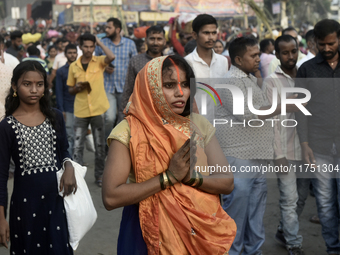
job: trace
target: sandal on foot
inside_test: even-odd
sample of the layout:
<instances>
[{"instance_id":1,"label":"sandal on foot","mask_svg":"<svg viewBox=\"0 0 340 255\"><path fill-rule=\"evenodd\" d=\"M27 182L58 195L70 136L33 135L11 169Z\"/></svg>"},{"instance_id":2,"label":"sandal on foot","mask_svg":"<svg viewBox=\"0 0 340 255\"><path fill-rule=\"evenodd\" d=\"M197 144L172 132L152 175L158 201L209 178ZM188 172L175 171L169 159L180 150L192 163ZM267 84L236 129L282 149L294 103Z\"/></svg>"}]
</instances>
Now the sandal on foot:
<instances>
[{"instance_id":1,"label":"sandal on foot","mask_svg":"<svg viewBox=\"0 0 340 255\"><path fill-rule=\"evenodd\" d=\"M96 179L96 183L98 187L102 187L102 179Z\"/></svg>"},{"instance_id":2,"label":"sandal on foot","mask_svg":"<svg viewBox=\"0 0 340 255\"><path fill-rule=\"evenodd\" d=\"M313 215L309 220L311 222L317 224L321 224L320 221L319 217L317 215Z\"/></svg>"}]
</instances>

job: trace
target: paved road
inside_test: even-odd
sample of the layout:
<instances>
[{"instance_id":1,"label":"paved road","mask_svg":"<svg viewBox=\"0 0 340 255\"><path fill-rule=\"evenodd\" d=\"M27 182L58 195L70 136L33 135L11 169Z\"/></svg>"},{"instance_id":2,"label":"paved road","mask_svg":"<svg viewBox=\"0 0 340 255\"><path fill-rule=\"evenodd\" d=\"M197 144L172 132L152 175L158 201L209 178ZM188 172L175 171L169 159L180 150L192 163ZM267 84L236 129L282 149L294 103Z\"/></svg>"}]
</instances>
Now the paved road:
<instances>
[{"instance_id":1,"label":"paved road","mask_svg":"<svg viewBox=\"0 0 340 255\"><path fill-rule=\"evenodd\" d=\"M117 240L122 210L121 208L110 212L106 211L102 203L101 194L101 189L96 186L94 182L94 171L93 166L94 158L93 153L85 152L84 157L89 164L86 180L93 198L94 204L98 213L98 218L94 226L81 241L75 255L116 255ZM266 241L262 249L264 255L285 255L288 253L284 248L277 244L273 237L274 237L280 216L279 205L278 201L279 195L276 179L268 179L268 193L266 213L264 217L266 236ZM313 197L309 197L304 211L301 216L300 223L300 232L304 238L304 249L306 255L319 255L326 254L324 242L321 233L321 226L319 225L310 223L308 219L316 212L315 200ZM3 246L0 250L0 255L8 255L9 253ZM13 184L12 179L9 183L9 189ZM133 239L130 244L133 245Z\"/></svg>"}]
</instances>

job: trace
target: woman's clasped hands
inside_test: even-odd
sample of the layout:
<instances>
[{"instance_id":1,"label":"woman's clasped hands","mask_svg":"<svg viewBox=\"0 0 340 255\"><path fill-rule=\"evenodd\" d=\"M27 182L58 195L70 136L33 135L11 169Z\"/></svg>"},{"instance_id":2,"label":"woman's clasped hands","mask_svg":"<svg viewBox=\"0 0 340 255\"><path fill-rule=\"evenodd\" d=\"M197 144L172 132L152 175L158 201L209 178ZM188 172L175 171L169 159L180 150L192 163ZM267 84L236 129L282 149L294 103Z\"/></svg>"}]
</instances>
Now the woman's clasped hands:
<instances>
[{"instance_id":1,"label":"woman's clasped hands","mask_svg":"<svg viewBox=\"0 0 340 255\"><path fill-rule=\"evenodd\" d=\"M174 185L177 181L181 182L185 182L189 181L191 177L190 176L195 167L195 166L197 162L197 155L196 157L197 146L196 142L194 139L196 132L194 131L190 139L186 140L186 141L179 150L175 153L170 161L169 167L168 170L169 171L173 174L175 178L173 178L172 177Z\"/></svg>"}]
</instances>

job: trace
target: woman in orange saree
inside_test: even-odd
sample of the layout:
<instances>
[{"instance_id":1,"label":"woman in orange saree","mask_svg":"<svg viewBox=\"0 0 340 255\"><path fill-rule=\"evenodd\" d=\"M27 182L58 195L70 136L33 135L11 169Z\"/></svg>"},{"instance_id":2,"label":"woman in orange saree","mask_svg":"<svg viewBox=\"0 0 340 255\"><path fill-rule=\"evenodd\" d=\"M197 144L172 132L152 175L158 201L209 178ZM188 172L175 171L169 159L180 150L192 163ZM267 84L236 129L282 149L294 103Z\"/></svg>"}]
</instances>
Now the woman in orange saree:
<instances>
[{"instance_id":1,"label":"woman in orange saree","mask_svg":"<svg viewBox=\"0 0 340 255\"><path fill-rule=\"evenodd\" d=\"M125 211L131 204L138 211L139 225L147 250L147 254L172 254L176 255L193 254L227 254L236 235L236 224L221 207L218 194L229 194L233 189L233 175L229 172L215 172L211 174L206 171L207 166L213 166L228 167L228 163L214 134L216 129L203 117L195 113L190 114L190 99L195 95L195 87L190 84L190 79L194 77L193 71L183 58L176 56L156 58L147 63L137 76L133 93L125 109L126 118L120 124L115 127L108 138L109 150L103 177L103 187L102 194L105 207L109 210L124 206L123 219L125 214L131 214ZM128 232L132 235L137 233L124 229L135 220L131 219L122 220L120 235L124 232ZM131 248L128 252L123 248L118 254L132 254ZM130 236L130 248L137 245ZM137 252L133 254L146 254L137 248ZM196 170L201 170L201 174L197 174ZM129 176L129 183L125 182Z\"/></svg>"}]
</instances>

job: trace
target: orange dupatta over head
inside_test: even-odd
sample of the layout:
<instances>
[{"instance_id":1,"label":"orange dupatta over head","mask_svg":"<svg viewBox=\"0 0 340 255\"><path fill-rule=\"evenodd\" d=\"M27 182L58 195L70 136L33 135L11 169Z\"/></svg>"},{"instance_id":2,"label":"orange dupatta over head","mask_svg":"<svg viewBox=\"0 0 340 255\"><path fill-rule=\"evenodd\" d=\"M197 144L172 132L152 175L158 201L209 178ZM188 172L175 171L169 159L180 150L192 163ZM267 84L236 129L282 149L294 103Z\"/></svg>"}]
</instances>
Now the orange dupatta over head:
<instances>
[{"instance_id":1,"label":"orange dupatta over head","mask_svg":"<svg viewBox=\"0 0 340 255\"><path fill-rule=\"evenodd\" d=\"M139 214L141 229L150 255L159 254L172 254L176 255L183 254L224 254L229 251L236 234L236 224L221 207L218 196L210 194L204 192L183 184L177 183L171 187L147 198L139 203ZM131 129L130 150L132 164L135 174L136 182L141 183L165 171L168 167L172 157L190 136L195 128L196 133L201 134L194 124L187 118L176 114L172 111L163 94L162 83L162 65L166 57L160 57L152 60L141 70L137 76L133 93L125 110L127 120ZM198 135L197 157L200 165L207 164L207 159L203 148L199 146L202 142L202 137Z\"/></svg>"}]
</instances>

